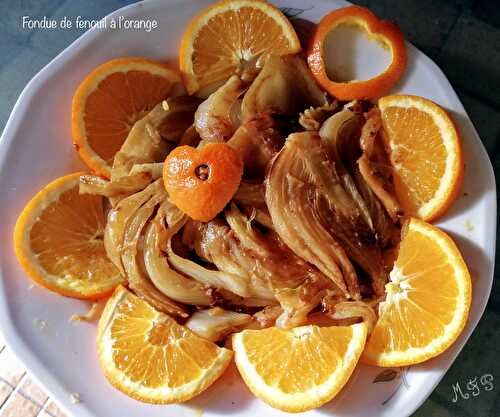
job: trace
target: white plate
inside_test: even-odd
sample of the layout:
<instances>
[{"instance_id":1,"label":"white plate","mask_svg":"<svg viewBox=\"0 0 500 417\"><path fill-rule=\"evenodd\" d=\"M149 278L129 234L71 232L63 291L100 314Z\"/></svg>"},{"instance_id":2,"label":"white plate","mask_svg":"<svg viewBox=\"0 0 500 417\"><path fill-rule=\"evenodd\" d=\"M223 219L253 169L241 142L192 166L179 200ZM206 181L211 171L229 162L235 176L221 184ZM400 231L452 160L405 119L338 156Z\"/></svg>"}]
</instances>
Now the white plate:
<instances>
[{"instance_id":1,"label":"white plate","mask_svg":"<svg viewBox=\"0 0 500 417\"><path fill-rule=\"evenodd\" d=\"M202 409L205 416L228 414L247 416L263 415L272 416L282 415L251 395L232 369L208 391L185 405L159 406L146 405L127 397L110 386L101 374L96 357L94 325L68 323L69 315L87 310L87 303L58 296L40 288L32 286L17 262L12 247L12 233L15 220L24 205L36 191L58 176L84 168L71 145L70 120L70 105L73 92L84 76L97 65L112 58L130 55L145 56L158 59L175 58L182 30L193 15L211 2L188 0L152 0L123 8L109 16L141 19L156 18L160 29L150 32L93 30L85 34L59 55L30 82L21 95L7 124L0 143L0 189L2 193L0 212L2 250L0 254L0 325L9 347L69 415L85 417L136 416L199 416ZM467 326L457 342L443 355L422 365L411 367L404 378L373 384L373 379L381 369L360 365L346 389L333 402L307 415L368 416L406 416L412 413L428 396L450 366L477 324L485 308L492 284L496 233L496 197L494 177L489 159L470 120L447 79L432 61L412 46L408 45L409 59L407 75L394 91L420 95L432 99L450 111L463 136L466 172L463 194L439 225L452 234L459 246L473 275L474 285L472 309ZM306 9L299 17L315 21L334 8L347 5L342 1L279 0L278 6ZM82 402L75 405L70 402L70 393L79 393Z\"/></svg>"}]
</instances>

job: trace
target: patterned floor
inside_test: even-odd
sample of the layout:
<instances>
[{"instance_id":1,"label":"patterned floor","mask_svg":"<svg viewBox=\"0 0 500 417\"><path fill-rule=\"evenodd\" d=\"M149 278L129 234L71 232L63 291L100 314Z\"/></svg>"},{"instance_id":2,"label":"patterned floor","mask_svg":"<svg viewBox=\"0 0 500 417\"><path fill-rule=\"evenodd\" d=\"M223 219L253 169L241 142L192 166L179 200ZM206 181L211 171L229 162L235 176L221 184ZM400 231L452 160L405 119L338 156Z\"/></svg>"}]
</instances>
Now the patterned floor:
<instances>
[{"instance_id":1,"label":"patterned floor","mask_svg":"<svg viewBox=\"0 0 500 417\"><path fill-rule=\"evenodd\" d=\"M67 417L49 397L41 387L34 381L15 357L5 345L4 340L0 332L0 417Z\"/></svg>"}]
</instances>

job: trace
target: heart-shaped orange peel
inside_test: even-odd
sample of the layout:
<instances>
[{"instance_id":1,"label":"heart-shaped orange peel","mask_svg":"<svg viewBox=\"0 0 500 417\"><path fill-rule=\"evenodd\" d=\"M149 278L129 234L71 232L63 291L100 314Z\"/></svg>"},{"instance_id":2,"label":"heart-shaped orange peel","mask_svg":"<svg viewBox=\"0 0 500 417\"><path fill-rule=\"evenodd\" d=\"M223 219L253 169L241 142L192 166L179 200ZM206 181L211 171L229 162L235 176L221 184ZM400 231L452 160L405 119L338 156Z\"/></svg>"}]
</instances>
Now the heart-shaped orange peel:
<instances>
[{"instance_id":1,"label":"heart-shaped orange peel","mask_svg":"<svg viewBox=\"0 0 500 417\"><path fill-rule=\"evenodd\" d=\"M404 37L399 28L391 22L379 20L371 11L366 8L357 6L351 6L336 10L323 17L316 29L310 44L308 55L308 64L311 71L320 85L332 95L341 100L368 99L381 96L391 88L401 77L406 67L407 58ZM336 82L328 78L324 56L324 50L325 40L329 33L341 24L354 25L365 31L370 38L379 42L390 51L392 60L388 67L380 74L367 80L343 82Z\"/></svg>"},{"instance_id":2,"label":"heart-shaped orange peel","mask_svg":"<svg viewBox=\"0 0 500 417\"><path fill-rule=\"evenodd\" d=\"M171 202L193 219L206 222L214 218L225 206L229 202L239 186L243 171L243 163L237 152L228 145L221 143L206 144L201 150L188 146L180 146L174 149L166 158L163 170L163 180Z\"/></svg>"}]
</instances>

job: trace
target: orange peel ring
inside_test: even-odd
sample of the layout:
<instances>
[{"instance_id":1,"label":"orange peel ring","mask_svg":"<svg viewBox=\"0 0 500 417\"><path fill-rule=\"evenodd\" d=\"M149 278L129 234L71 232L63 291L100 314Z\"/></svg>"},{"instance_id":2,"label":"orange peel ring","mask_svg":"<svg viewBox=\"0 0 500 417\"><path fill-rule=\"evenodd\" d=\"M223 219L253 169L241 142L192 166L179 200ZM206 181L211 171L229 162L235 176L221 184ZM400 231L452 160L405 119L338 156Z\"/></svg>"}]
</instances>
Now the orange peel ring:
<instances>
[{"instance_id":1,"label":"orange peel ring","mask_svg":"<svg viewBox=\"0 0 500 417\"><path fill-rule=\"evenodd\" d=\"M333 96L341 100L366 99L377 97L382 95L392 87L401 77L406 67L407 57L404 36L398 27L391 22L381 20L365 7L352 6L336 10L323 17L316 29L310 44L308 55L308 64L318 83ZM365 30L369 37L378 41L390 51L392 60L388 67L380 74L367 80L343 82L336 82L328 78L323 57L324 42L328 34L338 26L344 24L353 24Z\"/></svg>"}]
</instances>

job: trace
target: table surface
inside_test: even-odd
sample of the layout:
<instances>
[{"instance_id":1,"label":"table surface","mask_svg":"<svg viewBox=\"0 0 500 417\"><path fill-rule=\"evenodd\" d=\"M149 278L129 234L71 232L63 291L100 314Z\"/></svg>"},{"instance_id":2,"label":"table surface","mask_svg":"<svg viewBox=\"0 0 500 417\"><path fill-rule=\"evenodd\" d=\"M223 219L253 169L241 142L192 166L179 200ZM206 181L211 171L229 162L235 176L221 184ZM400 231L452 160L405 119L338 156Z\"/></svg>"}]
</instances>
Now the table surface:
<instances>
[{"instance_id":1,"label":"table surface","mask_svg":"<svg viewBox=\"0 0 500 417\"><path fill-rule=\"evenodd\" d=\"M483 142L492 161L496 176L500 171L500 129L500 9L496 0L350 0L354 3L370 7L378 16L397 22L409 40L435 61L443 70L459 95ZM22 15L37 19L45 17L58 20L65 18L74 21L78 16L95 20L135 0L2 0L0 6L0 128L2 130L19 95L29 80L44 66L84 31L76 29L22 29ZM498 359L500 340L500 270L496 269L492 293L485 313L474 333L453 365L430 397L413 416L418 417L500 417L500 365ZM9 351L0 334L0 417L49 417L56 417L64 415L37 384L31 379ZM475 379L487 374L493 375L491 390L474 390Z\"/></svg>"}]
</instances>

